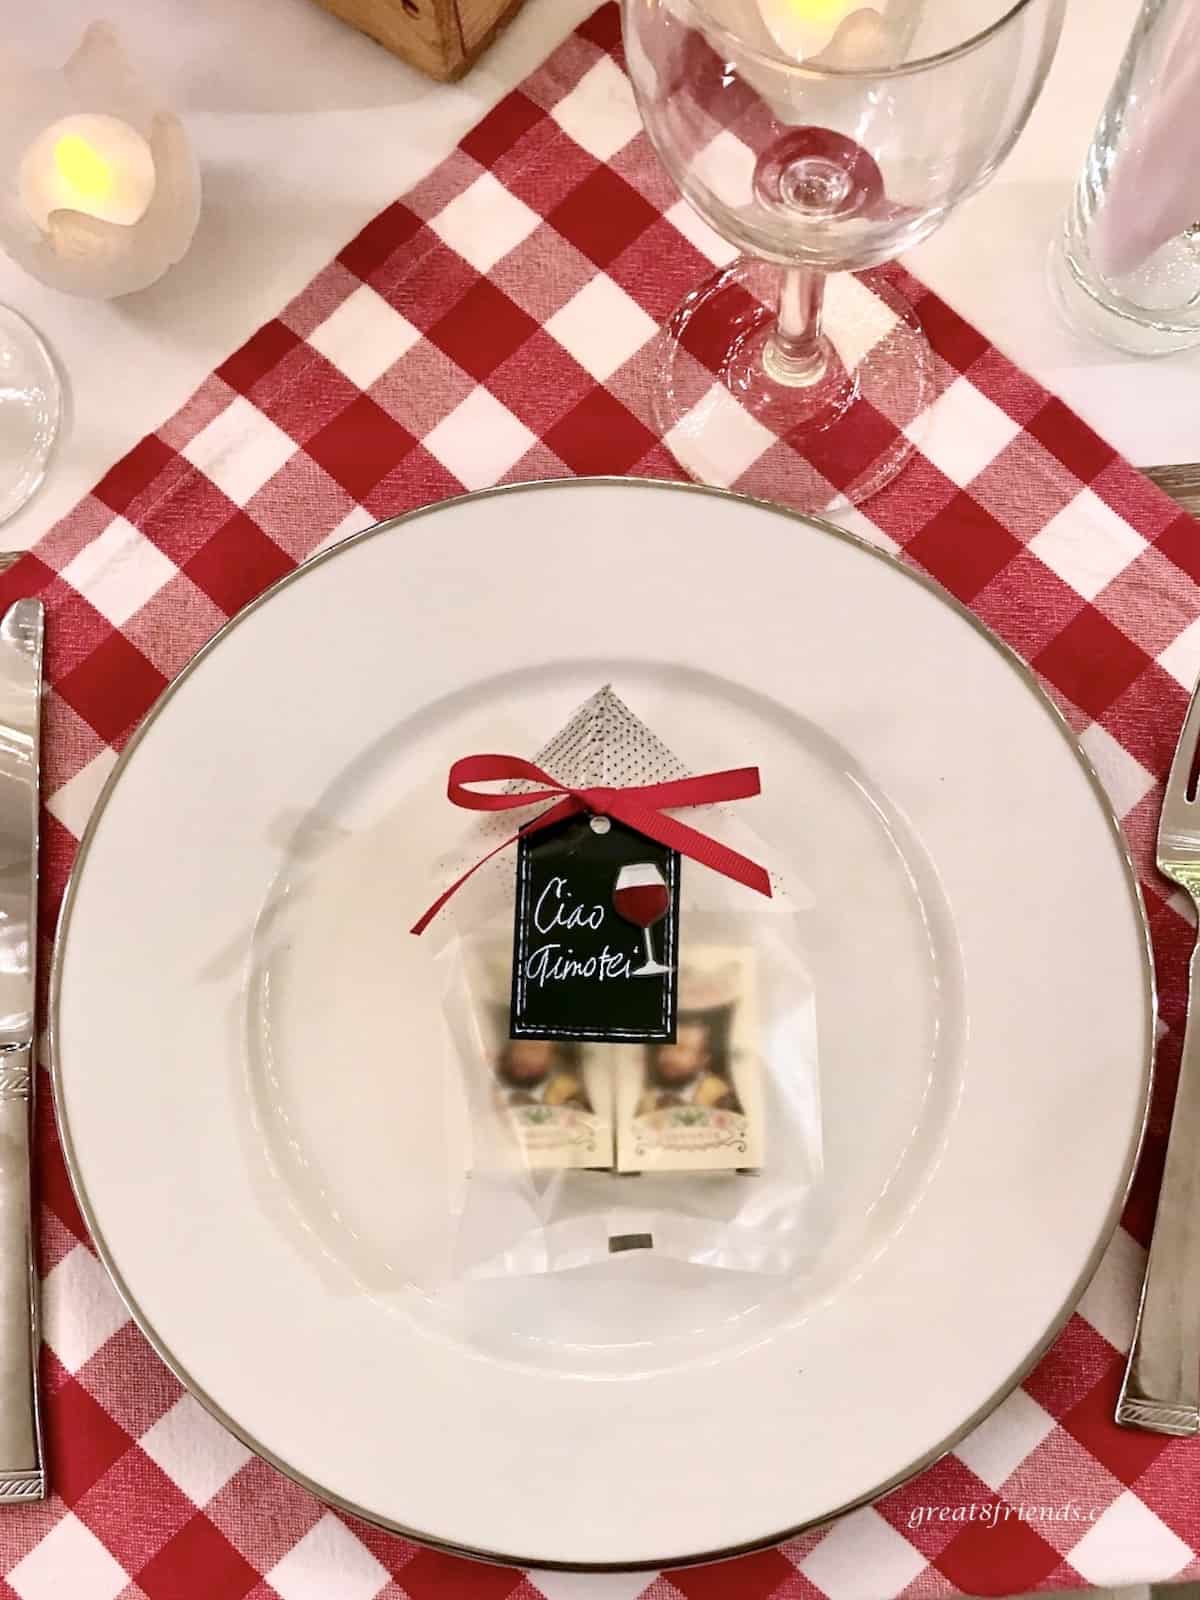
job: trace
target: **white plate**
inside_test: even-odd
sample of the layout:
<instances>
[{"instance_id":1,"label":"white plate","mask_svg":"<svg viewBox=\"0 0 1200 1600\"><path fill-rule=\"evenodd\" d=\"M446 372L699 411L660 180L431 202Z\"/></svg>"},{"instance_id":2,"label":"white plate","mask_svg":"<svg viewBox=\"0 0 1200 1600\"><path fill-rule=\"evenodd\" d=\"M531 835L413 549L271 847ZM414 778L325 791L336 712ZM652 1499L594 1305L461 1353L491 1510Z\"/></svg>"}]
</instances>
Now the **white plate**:
<instances>
[{"instance_id":1,"label":"white plate","mask_svg":"<svg viewBox=\"0 0 1200 1600\"><path fill-rule=\"evenodd\" d=\"M101 1252L140 1323L175 1372L249 1444L335 1502L422 1539L529 1565L659 1565L767 1543L878 1493L941 1452L1015 1383L1068 1315L1114 1226L1136 1154L1148 1090L1154 1002L1144 925L1129 862L1107 803L1065 726L1019 664L939 591L844 535L732 496L649 483L572 481L469 497L372 530L320 556L235 620L180 678L127 749L92 822L64 911L52 1001L56 1091L72 1175ZM766 787L746 817L800 865L818 899L809 930L820 1026L828 1236L815 1268L764 1296L731 1277L713 1290L647 1252L616 1256L592 1277L491 1284L453 1313L407 1286L400 1264L444 1230L455 1165L432 944L405 932L429 894L429 867L464 825L443 794L450 760L478 749L531 753L590 692L608 679L696 771L757 761Z\"/></svg>"}]
</instances>

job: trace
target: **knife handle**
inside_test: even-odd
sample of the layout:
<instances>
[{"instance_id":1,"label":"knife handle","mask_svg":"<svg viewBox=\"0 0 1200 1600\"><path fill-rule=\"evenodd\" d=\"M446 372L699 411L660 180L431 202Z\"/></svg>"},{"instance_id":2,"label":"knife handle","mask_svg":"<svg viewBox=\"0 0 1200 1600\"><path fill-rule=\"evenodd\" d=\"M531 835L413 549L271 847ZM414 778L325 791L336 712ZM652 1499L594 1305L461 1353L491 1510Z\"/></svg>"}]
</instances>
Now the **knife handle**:
<instances>
[{"instance_id":1,"label":"knife handle","mask_svg":"<svg viewBox=\"0 0 1200 1600\"><path fill-rule=\"evenodd\" d=\"M0 1504L43 1499L47 1491L40 1425L38 1366L39 1353L38 1290L32 1223L31 1148L34 1084L31 1047L25 1046L0 1051Z\"/></svg>"},{"instance_id":2,"label":"knife handle","mask_svg":"<svg viewBox=\"0 0 1200 1600\"><path fill-rule=\"evenodd\" d=\"M1192 957L1184 1044L1163 1177L1133 1341L1116 1411L1117 1423L1175 1436L1193 1436L1200 1432L1200 1272L1196 1269L1200 1247L1200 1166L1196 1160L1200 1140L1200 946Z\"/></svg>"}]
</instances>

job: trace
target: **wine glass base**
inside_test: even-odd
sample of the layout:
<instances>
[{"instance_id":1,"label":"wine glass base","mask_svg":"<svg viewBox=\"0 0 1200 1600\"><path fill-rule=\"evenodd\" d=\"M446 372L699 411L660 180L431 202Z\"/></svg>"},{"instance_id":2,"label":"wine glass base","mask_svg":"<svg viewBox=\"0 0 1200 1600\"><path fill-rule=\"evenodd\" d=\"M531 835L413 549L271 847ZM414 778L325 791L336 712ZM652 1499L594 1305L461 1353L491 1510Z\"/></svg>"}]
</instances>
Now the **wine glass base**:
<instances>
[{"instance_id":1,"label":"wine glass base","mask_svg":"<svg viewBox=\"0 0 1200 1600\"><path fill-rule=\"evenodd\" d=\"M896 476L915 449L905 431L933 399L932 352L911 303L878 271L830 278L823 321L829 361L816 383L782 383L771 373L768 353L780 268L743 256L690 292L658 337L654 414L664 441L683 469L698 482L742 490L808 512L827 512L866 501Z\"/></svg>"},{"instance_id":2,"label":"wine glass base","mask_svg":"<svg viewBox=\"0 0 1200 1600\"><path fill-rule=\"evenodd\" d=\"M633 969L628 975L632 977L643 976L660 976L669 974L673 969L656 961L650 961L637 968Z\"/></svg>"},{"instance_id":3,"label":"wine glass base","mask_svg":"<svg viewBox=\"0 0 1200 1600\"><path fill-rule=\"evenodd\" d=\"M59 426L61 406L60 381L47 348L35 330L12 309L0 306L0 524L20 509L42 483Z\"/></svg>"}]
</instances>

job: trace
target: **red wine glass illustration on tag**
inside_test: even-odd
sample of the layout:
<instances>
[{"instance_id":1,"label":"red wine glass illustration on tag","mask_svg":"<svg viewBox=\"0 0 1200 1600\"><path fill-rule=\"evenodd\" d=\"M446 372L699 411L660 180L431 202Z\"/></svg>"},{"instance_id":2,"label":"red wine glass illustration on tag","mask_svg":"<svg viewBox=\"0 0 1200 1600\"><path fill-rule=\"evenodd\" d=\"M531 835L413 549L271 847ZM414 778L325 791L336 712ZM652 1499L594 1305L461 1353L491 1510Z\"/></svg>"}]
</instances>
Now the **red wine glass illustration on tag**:
<instances>
[{"instance_id":1,"label":"red wine glass illustration on tag","mask_svg":"<svg viewBox=\"0 0 1200 1600\"><path fill-rule=\"evenodd\" d=\"M613 906L619 916L642 930L646 951L646 963L631 972L631 976L668 974L673 969L658 962L654 953L652 928L666 917L670 907L670 895L667 883L657 865L647 862L625 865L619 870L613 893Z\"/></svg>"}]
</instances>

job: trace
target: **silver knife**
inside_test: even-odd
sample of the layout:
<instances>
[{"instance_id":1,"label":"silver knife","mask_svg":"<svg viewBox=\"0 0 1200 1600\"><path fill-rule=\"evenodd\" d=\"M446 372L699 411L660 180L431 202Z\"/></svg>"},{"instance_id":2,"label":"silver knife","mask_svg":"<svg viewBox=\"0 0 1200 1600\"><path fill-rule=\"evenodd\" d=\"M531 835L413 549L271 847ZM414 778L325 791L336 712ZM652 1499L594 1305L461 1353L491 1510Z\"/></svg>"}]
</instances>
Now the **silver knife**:
<instances>
[{"instance_id":1,"label":"silver knife","mask_svg":"<svg viewBox=\"0 0 1200 1600\"><path fill-rule=\"evenodd\" d=\"M41 601L21 599L0 618L0 1503L41 1499L47 1493L39 1410L38 1363L39 1352L38 1299L32 1223L31 1152L34 1085L40 722L44 616Z\"/></svg>"}]
</instances>

